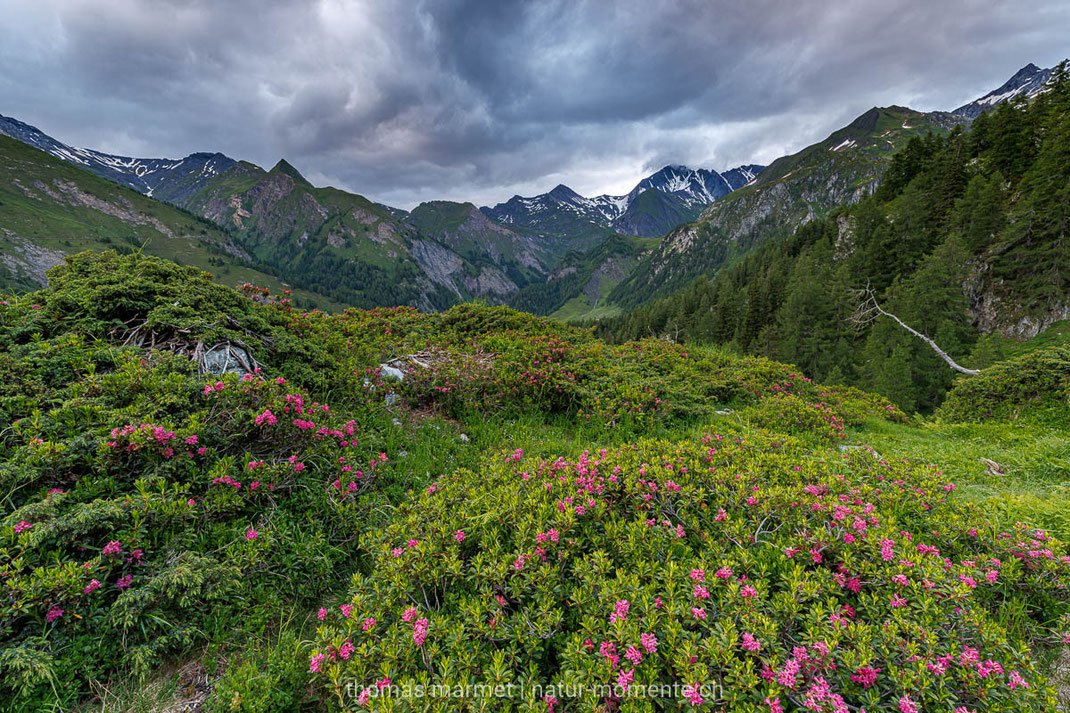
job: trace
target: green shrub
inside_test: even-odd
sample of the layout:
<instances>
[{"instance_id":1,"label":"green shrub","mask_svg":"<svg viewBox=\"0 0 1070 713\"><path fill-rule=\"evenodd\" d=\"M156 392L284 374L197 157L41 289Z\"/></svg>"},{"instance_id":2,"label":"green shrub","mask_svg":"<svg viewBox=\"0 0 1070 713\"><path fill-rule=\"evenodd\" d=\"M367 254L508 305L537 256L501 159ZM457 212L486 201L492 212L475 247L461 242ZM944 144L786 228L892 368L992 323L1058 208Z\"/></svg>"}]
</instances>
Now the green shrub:
<instances>
[{"instance_id":1,"label":"green shrub","mask_svg":"<svg viewBox=\"0 0 1070 713\"><path fill-rule=\"evenodd\" d=\"M1030 352L988 368L976 376L960 378L949 393L946 400L936 413L936 417L949 422L965 422L1015 418L1025 416L1049 414L1065 423L1070 416L1070 346L1058 346Z\"/></svg>"},{"instance_id":2,"label":"green shrub","mask_svg":"<svg viewBox=\"0 0 1070 713\"><path fill-rule=\"evenodd\" d=\"M204 708L207 713L280 713L299 710L304 701L311 676L307 666L307 647L288 632L269 646L246 650L241 658L230 666L214 684Z\"/></svg>"}]
</instances>

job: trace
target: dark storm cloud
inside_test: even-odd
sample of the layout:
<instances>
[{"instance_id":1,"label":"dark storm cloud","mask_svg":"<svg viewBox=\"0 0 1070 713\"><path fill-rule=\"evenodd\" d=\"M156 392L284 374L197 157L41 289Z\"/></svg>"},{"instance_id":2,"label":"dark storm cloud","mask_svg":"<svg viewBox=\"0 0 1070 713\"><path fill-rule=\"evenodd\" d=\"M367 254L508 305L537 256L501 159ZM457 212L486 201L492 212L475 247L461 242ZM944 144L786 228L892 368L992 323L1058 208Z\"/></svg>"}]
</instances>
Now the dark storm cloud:
<instances>
[{"instance_id":1,"label":"dark storm cloud","mask_svg":"<svg viewBox=\"0 0 1070 713\"><path fill-rule=\"evenodd\" d=\"M130 155L180 155L196 150L217 150L269 166L284 155L317 183L333 183L401 206L436 197L494 202L517 192L538 192L563 181L586 193L627 190L643 173L670 162L724 168L746 162L766 162L823 137L872 105L903 104L922 109L950 109L992 89L1029 61L1048 66L1070 53L1070 6L1065 2L984 2L973 0L776 1L643 0L510 2L502 0L211 0L0 0L0 113L17 116L68 142Z\"/></svg>"}]
</instances>

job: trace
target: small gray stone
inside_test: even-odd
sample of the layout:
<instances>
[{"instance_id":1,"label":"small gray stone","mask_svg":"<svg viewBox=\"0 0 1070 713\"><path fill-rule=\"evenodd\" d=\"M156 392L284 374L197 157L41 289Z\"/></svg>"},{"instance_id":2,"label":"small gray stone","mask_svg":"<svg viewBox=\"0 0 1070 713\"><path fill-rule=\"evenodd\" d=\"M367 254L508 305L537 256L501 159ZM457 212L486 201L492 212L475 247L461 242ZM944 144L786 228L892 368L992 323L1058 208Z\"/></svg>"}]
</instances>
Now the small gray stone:
<instances>
[{"instance_id":1,"label":"small gray stone","mask_svg":"<svg viewBox=\"0 0 1070 713\"><path fill-rule=\"evenodd\" d=\"M463 433L459 435L459 440L463 443L467 443L470 441L469 437L465 434Z\"/></svg>"},{"instance_id":2,"label":"small gray stone","mask_svg":"<svg viewBox=\"0 0 1070 713\"><path fill-rule=\"evenodd\" d=\"M403 371L387 364L380 364L380 377L385 380L399 381L403 381L405 376Z\"/></svg>"},{"instance_id":3,"label":"small gray stone","mask_svg":"<svg viewBox=\"0 0 1070 713\"><path fill-rule=\"evenodd\" d=\"M227 373L244 374L249 372L254 361L245 350L232 344L220 344L205 352L203 358L203 367L205 372L216 375L222 375Z\"/></svg>"},{"instance_id":4,"label":"small gray stone","mask_svg":"<svg viewBox=\"0 0 1070 713\"><path fill-rule=\"evenodd\" d=\"M865 450L869 450L877 460L881 460L881 456L874 449L866 448L862 446L858 445L840 445L838 449L842 452L851 451Z\"/></svg>"}]
</instances>

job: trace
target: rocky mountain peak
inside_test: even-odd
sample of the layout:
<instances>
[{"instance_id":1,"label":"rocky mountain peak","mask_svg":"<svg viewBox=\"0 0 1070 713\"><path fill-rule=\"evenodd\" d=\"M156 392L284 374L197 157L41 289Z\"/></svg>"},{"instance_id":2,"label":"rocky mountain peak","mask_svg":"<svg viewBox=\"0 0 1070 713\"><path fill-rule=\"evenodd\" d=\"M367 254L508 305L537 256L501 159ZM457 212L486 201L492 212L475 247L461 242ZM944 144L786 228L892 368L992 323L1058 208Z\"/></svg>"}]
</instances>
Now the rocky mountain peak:
<instances>
[{"instance_id":1,"label":"rocky mountain peak","mask_svg":"<svg viewBox=\"0 0 1070 713\"><path fill-rule=\"evenodd\" d=\"M294 167L284 159L280 159L269 173L274 174L283 174L288 176L293 179L295 183L311 187L313 185Z\"/></svg>"},{"instance_id":2,"label":"rocky mountain peak","mask_svg":"<svg viewBox=\"0 0 1070 713\"><path fill-rule=\"evenodd\" d=\"M1041 69L1031 62L1020 69L1000 87L971 102L956 109L951 113L968 119L972 119L1000 104L1021 97L1030 98L1043 91L1055 68Z\"/></svg>"}]
</instances>

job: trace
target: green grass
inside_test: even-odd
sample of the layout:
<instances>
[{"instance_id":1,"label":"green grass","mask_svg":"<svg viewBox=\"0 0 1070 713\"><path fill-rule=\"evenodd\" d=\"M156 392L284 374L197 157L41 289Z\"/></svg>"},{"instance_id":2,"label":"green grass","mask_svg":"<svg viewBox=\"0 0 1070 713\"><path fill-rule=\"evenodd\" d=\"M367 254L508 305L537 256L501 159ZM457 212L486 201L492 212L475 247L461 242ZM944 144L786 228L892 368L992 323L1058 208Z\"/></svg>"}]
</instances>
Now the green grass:
<instances>
[{"instance_id":1,"label":"green grass","mask_svg":"<svg viewBox=\"0 0 1070 713\"><path fill-rule=\"evenodd\" d=\"M863 429L853 434L854 443L870 445L883 455L894 454L937 465L956 484L959 497L976 504L1003 528L1017 521L1047 529L1061 539L1070 538L1070 426L1042 425L1027 423L939 424L919 418L908 424L868 421ZM995 462L1003 472L991 468L982 458Z\"/></svg>"},{"instance_id":2,"label":"green grass","mask_svg":"<svg viewBox=\"0 0 1070 713\"><path fill-rule=\"evenodd\" d=\"M612 304L607 304L604 299L613 285L603 285L598 303L593 306L589 305L587 298L583 295L578 295L572 298L550 316L555 319L566 322L577 322L618 316L622 311L620 307Z\"/></svg>"},{"instance_id":3,"label":"green grass","mask_svg":"<svg viewBox=\"0 0 1070 713\"><path fill-rule=\"evenodd\" d=\"M1024 342L1009 339L1005 341L1008 358L1015 357L1037 349L1070 344L1070 320L1063 320L1053 324L1035 337Z\"/></svg>"},{"instance_id":4,"label":"green grass","mask_svg":"<svg viewBox=\"0 0 1070 713\"><path fill-rule=\"evenodd\" d=\"M608 298L613 289L621 281L609 279L603 279L600 284L597 298L595 304L591 305L585 293L579 294L569 300L550 316L564 322L577 322L587 320L595 320L619 315L622 311L619 306L609 303Z\"/></svg>"}]
</instances>

